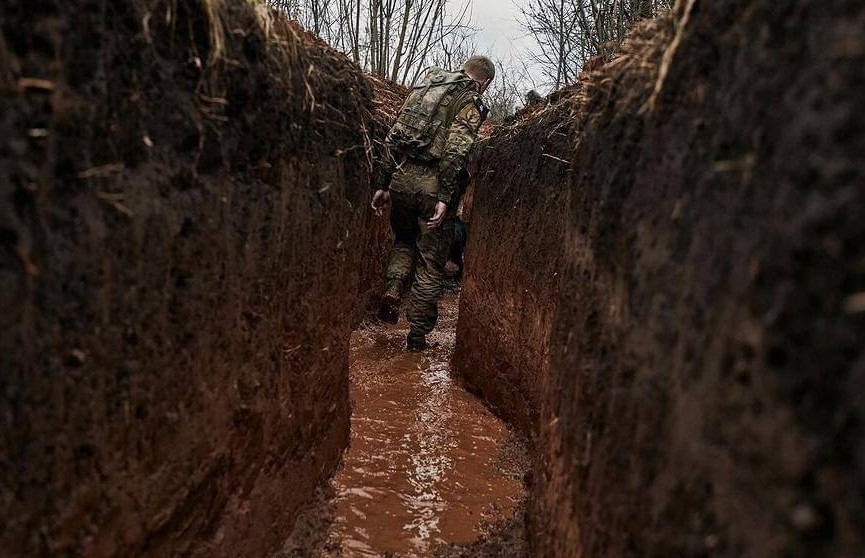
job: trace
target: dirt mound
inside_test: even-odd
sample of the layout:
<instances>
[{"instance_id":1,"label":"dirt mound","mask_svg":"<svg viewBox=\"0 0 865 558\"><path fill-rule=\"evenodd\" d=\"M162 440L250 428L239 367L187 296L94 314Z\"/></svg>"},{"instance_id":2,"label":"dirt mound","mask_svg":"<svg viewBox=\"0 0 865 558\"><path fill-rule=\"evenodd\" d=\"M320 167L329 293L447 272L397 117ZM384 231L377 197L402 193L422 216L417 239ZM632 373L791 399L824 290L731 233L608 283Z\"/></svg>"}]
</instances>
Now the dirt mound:
<instances>
[{"instance_id":1,"label":"dirt mound","mask_svg":"<svg viewBox=\"0 0 865 558\"><path fill-rule=\"evenodd\" d=\"M100 1L92 0L31 2L10 0L0 14L0 322L0 405L3 411L0 544L9 556L262 556L288 532L297 509L334 467L348 438L347 346L352 320L377 274L369 243L376 233L367 207L373 170L375 132L384 116L374 114L373 89L353 63L272 14L243 2Z\"/></svg>"},{"instance_id":2,"label":"dirt mound","mask_svg":"<svg viewBox=\"0 0 865 558\"><path fill-rule=\"evenodd\" d=\"M865 521L865 446L862 433L865 411L860 394L865 381L864 239L865 235L865 98L859 93L865 78L865 12L860 3L802 0L784 4L762 1L722 3L680 2L675 29L662 21L639 27L620 55L589 75L577 97L578 133L572 164L563 229L550 236L564 275L555 298L549 345L539 337L528 349L537 355L550 348L550 367L509 370L520 361L508 340L522 337L532 321L497 318L506 312L518 318L540 304L530 297L538 279L509 258L498 266L499 243L545 245L537 227L560 219L558 210L542 210L559 179L520 174L520 166L500 154L522 139L490 143L503 179L476 188L466 308L476 314L460 333L460 353L482 352L504 359L503 372L476 373L468 363L460 368L488 394L531 382L522 395L540 401L538 460L530 520L534 549L547 556L859 556L865 549L860 527ZM489 285L503 300L486 311L468 285ZM515 232L501 235L502 216L512 217ZM527 132L521 147L530 150L539 137ZM540 194L509 198L512 191ZM483 288L484 301L497 299Z\"/></svg>"}]
</instances>

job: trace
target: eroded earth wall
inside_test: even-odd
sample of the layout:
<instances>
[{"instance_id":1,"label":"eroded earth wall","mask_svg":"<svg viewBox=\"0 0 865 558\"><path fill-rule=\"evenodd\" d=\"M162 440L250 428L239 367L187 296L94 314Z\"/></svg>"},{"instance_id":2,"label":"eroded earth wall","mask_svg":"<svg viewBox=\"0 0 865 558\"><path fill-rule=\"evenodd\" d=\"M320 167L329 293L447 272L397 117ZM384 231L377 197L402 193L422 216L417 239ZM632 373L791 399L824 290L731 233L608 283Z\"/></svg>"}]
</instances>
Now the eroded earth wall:
<instances>
[{"instance_id":1,"label":"eroded earth wall","mask_svg":"<svg viewBox=\"0 0 865 558\"><path fill-rule=\"evenodd\" d=\"M577 111L581 114L563 235L563 276L552 321L547 381L540 383L539 454L530 519L534 549L540 556L860 556L865 550L861 526L865 523L865 299L865 9L859 1L679 1L672 28L665 30L662 20L639 27L619 56L585 77ZM510 265L469 267L467 284L506 283L504 295L534 286ZM530 188L508 180L518 169L501 162L497 191ZM469 261L482 261L499 247L473 241ZM490 238L494 233L479 231L481 204L475 203L472 234Z\"/></svg>"},{"instance_id":2,"label":"eroded earth wall","mask_svg":"<svg viewBox=\"0 0 865 558\"><path fill-rule=\"evenodd\" d=\"M357 310L377 274L366 241L382 233L367 208L371 169L372 87L352 64L288 24L242 1L85 0L33 2L10 0L0 12L0 373L0 547L4 556L263 556L287 536L299 505L308 499L316 482L330 474L348 440L347 339Z\"/></svg>"},{"instance_id":3,"label":"eroded earth wall","mask_svg":"<svg viewBox=\"0 0 865 558\"><path fill-rule=\"evenodd\" d=\"M561 279L563 233L576 123L575 104L561 103L530 118L499 127L490 138L481 140L475 147L476 161L473 165L473 192L469 222L470 231L466 253L466 272L461 291L457 341L454 364L465 384L511 422L527 432L535 432L539 406L540 386L548 365L548 343L558 287Z\"/></svg>"}]
</instances>

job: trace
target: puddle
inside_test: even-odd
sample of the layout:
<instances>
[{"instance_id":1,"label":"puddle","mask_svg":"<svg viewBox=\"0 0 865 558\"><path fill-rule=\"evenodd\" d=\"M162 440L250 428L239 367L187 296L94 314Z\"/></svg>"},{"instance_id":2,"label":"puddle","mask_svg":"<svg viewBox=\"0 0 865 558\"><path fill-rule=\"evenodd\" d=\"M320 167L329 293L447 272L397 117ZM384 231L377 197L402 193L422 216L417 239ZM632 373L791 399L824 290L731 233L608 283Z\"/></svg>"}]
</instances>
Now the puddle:
<instances>
[{"instance_id":1,"label":"puddle","mask_svg":"<svg viewBox=\"0 0 865 558\"><path fill-rule=\"evenodd\" d=\"M351 342L351 392L353 408L351 444L325 498L329 525L324 547L308 555L333 557L422 556L439 555L443 545L467 545L489 534L490 525L513 520L525 498L522 476L525 469L524 449L497 418L450 378L449 360L453 349L458 300L454 295L442 299L439 326L429 339L436 346L420 354L402 350L408 326L402 320L398 326L376 325L354 332Z\"/></svg>"}]
</instances>

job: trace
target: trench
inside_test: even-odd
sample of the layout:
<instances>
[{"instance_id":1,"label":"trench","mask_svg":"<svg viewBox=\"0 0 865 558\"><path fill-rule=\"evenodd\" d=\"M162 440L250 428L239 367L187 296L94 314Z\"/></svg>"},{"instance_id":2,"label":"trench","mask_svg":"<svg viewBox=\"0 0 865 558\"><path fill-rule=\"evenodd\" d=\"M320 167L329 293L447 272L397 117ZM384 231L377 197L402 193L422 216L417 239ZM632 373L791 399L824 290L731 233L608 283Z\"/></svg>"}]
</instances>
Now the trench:
<instances>
[{"instance_id":1,"label":"trench","mask_svg":"<svg viewBox=\"0 0 865 558\"><path fill-rule=\"evenodd\" d=\"M403 350L407 324L366 323L353 333L350 344L350 368L352 409L350 445L343 454L343 462L331 481L321 490L316 502L304 512L283 551L286 556L356 557L397 556L481 556L494 544L497 555L519 556L525 553L523 515L526 495L523 480L529 465L525 442L453 378L450 363L454 348L459 301L457 292L450 292L441 300L439 324L429 337L432 347L422 353Z\"/></svg>"},{"instance_id":2,"label":"trench","mask_svg":"<svg viewBox=\"0 0 865 558\"><path fill-rule=\"evenodd\" d=\"M383 140L405 91L364 73L349 58L256 2L141 0L9 0L0 12L0 496L0 545L6 557L254 558L280 556L744 556L865 556L865 238L865 8L854 0L680 2L666 15L636 26L614 56L581 74L579 82L491 131L479 146L458 331L456 294L444 299L435 348L420 355L403 352L404 327L368 324L351 333L381 287L388 233L368 208L370 189L380 175ZM531 471L522 445L484 405L532 439ZM451 351L460 379L482 403L451 378Z\"/></svg>"},{"instance_id":3,"label":"trench","mask_svg":"<svg viewBox=\"0 0 865 558\"><path fill-rule=\"evenodd\" d=\"M404 352L405 325L368 324L351 332L381 288L388 227L368 210L368 192L379 171L380 141L403 97L400 87L367 77L349 60L287 20L241 0L212 3L129 0L108 3L80 0L68 3L50 1L33 12L21 1L0 19L0 259L0 370L0 407L6 423L0 441L4 477L0 487L0 544L11 556L260 557L279 552L300 556L518 555L523 553L526 450L502 422L451 377L450 361L456 338L458 296L445 298L433 348L421 354ZM109 62L124 53L136 54L124 64ZM78 32L90 28L100 40Z\"/></svg>"}]
</instances>

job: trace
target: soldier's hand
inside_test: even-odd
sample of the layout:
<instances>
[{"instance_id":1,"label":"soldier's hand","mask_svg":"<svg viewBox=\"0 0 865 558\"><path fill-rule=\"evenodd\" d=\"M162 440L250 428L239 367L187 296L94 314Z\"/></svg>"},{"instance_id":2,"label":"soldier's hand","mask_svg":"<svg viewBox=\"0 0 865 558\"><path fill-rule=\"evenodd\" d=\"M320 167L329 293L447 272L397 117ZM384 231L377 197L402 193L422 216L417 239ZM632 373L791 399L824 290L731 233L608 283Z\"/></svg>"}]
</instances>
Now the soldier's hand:
<instances>
[{"instance_id":1,"label":"soldier's hand","mask_svg":"<svg viewBox=\"0 0 865 558\"><path fill-rule=\"evenodd\" d=\"M385 208L390 202L390 193L385 190L380 189L375 191L372 201L371 206L372 208L378 216L382 216Z\"/></svg>"},{"instance_id":2,"label":"soldier's hand","mask_svg":"<svg viewBox=\"0 0 865 558\"><path fill-rule=\"evenodd\" d=\"M436 204L433 216L431 218L427 223L428 228L433 229L440 227L444 219L447 208L447 205L443 202L440 201Z\"/></svg>"}]
</instances>

